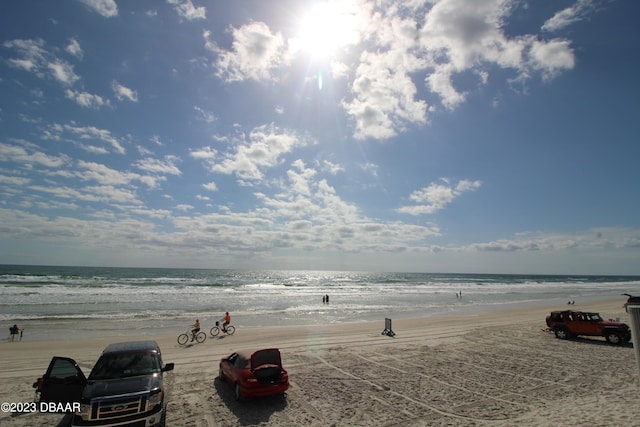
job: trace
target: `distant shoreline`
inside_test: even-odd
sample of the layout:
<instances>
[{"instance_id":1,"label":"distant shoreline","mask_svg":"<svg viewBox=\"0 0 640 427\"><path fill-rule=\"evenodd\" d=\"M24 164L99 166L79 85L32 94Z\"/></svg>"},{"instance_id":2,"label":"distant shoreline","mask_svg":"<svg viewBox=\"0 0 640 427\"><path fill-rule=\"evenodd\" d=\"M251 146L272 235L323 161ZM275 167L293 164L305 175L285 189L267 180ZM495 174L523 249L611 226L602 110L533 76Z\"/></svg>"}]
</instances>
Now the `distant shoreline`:
<instances>
[{"instance_id":1,"label":"distant shoreline","mask_svg":"<svg viewBox=\"0 0 640 427\"><path fill-rule=\"evenodd\" d=\"M491 276L520 277L528 277L551 278L555 277L566 278L592 278L596 277L609 278L618 278L640 280L640 275L628 274L580 274L558 273L526 273L522 272L516 273L492 272L477 273L471 272L447 272L425 271L360 270L356 269L352 270L320 269L257 269L243 268L189 267L172 267L160 266L156 267L150 266L145 267L139 266L125 266L83 265L43 264L22 264L0 263L0 270L4 268L36 268L55 269L59 268L66 269L94 269L98 270L105 269L134 270L156 270L173 271L177 270L210 271L232 271L249 272L255 271L264 272L280 272L284 271L299 272L334 272L357 273L403 274L428 274L446 276L451 276L455 275L472 277Z\"/></svg>"}]
</instances>

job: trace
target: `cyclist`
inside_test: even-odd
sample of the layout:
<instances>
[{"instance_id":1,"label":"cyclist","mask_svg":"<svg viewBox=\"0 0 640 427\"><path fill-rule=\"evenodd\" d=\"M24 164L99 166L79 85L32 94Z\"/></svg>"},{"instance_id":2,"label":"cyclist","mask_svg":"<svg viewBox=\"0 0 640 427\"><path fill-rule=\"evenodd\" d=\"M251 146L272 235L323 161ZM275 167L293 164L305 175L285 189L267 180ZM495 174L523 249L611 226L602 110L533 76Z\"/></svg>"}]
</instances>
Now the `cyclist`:
<instances>
[{"instance_id":1,"label":"cyclist","mask_svg":"<svg viewBox=\"0 0 640 427\"><path fill-rule=\"evenodd\" d=\"M231 321L231 317L229 313L230 312L226 312L225 317L224 315L223 331L226 332L226 327Z\"/></svg>"},{"instance_id":2,"label":"cyclist","mask_svg":"<svg viewBox=\"0 0 640 427\"><path fill-rule=\"evenodd\" d=\"M196 321L194 325L193 326L192 324L193 328L191 331L192 334L191 341L194 341L196 333L200 331L200 324L199 319L196 319Z\"/></svg>"}]
</instances>

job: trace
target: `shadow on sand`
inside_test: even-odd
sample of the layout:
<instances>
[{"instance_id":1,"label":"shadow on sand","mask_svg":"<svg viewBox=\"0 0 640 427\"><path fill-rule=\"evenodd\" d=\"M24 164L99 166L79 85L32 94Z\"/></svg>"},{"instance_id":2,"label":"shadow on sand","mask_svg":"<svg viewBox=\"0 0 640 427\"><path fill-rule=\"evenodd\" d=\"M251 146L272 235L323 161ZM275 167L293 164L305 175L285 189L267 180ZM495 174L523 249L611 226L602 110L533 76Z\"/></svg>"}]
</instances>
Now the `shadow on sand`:
<instances>
[{"instance_id":1,"label":"shadow on sand","mask_svg":"<svg viewBox=\"0 0 640 427\"><path fill-rule=\"evenodd\" d=\"M226 406L232 411L237 418L240 425L258 425L263 423L267 423L273 414L284 410L287 406L287 401L286 396L278 395L255 398L246 398L239 401L235 400L235 395L231 386L216 377L213 385L215 390L221 398Z\"/></svg>"}]
</instances>

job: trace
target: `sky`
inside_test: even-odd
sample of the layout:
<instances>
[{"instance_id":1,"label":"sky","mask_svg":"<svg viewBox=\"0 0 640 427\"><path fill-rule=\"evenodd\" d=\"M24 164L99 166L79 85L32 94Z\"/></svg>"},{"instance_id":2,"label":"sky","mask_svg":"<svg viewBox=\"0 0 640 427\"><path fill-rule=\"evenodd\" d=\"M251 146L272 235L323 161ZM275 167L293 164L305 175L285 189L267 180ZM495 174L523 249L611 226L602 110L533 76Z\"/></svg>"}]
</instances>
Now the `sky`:
<instances>
[{"instance_id":1,"label":"sky","mask_svg":"<svg viewBox=\"0 0 640 427\"><path fill-rule=\"evenodd\" d=\"M0 264L393 271L414 272L640 275L640 25L640 2L633 0L324 0L136 0L0 1Z\"/></svg>"}]
</instances>

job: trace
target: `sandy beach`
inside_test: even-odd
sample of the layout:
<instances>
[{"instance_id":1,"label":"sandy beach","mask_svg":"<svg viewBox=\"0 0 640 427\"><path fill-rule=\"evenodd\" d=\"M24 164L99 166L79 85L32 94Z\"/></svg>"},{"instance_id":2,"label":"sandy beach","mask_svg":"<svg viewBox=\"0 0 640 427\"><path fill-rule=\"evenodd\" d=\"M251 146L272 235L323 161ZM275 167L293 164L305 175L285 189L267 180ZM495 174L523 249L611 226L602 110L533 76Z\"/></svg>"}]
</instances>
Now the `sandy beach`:
<instances>
[{"instance_id":1,"label":"sandy beach","mask_svg":"<svg viewBox=\"0 0 640 427\"><path fill-rule=\"evenodd\" d=\"M239 329L234 336L207 339L204 343L181 347L176 342L177 335L154 337L162 347L164 362L175 362L176 368L168 377L172 387L167 420L168 426L434 426L543 426L553 425L628 426L640 425L640 382L632 345L613 346L598 338L563 341L544 331L544 318L551 309L563 309L567 306L548 306L470 315L397 320L393 322L394 338L381 335L385 321L293 327ZM97 339L7 342L0 342L0 402L25 402L33 400L32 382L43 373L53 355L73 357L88 372L102 350L109 343L124 340L118 337L102 337ZM238 349L279 347L291 379L291 386L286 398L274 397L236 402L230 388L216 380L219 359ZM63 426L70 418L62 414L25 413L21 414L0 413L0 426ZM604 301L572 306L576 310L598 310L604 318L629 319L619 301Z\"/></svg>"}]
</instances>

